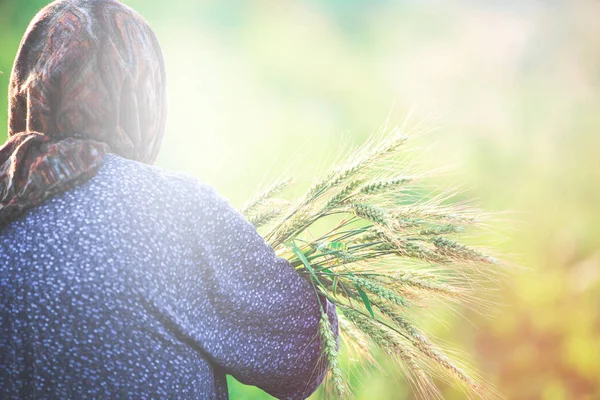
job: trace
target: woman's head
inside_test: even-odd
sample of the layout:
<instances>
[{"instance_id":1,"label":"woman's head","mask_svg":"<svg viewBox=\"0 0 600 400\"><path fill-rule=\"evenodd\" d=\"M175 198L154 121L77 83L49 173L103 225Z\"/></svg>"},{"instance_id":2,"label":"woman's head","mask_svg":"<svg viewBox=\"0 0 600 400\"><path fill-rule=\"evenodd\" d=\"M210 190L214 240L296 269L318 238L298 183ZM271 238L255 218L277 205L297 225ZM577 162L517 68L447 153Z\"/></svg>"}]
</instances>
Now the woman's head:
<instances>
[{"instance_id":1,"label":"woman's head","mask_svg":"<svg viewBox=\"0 0 600 400\"><path fill-rule=\"evenodd\" d=\"M152 164L157 155L164 131L166 111L165 75L162 53L156 37L145 20L135 11L116 0L59 0L47 6L33 19L23 39L14 64L10 85L9 136L32 131L40 132L56 140L74 136L80 136L108 144L111 151L125 157Z\"/></svg>"}]
</instances>

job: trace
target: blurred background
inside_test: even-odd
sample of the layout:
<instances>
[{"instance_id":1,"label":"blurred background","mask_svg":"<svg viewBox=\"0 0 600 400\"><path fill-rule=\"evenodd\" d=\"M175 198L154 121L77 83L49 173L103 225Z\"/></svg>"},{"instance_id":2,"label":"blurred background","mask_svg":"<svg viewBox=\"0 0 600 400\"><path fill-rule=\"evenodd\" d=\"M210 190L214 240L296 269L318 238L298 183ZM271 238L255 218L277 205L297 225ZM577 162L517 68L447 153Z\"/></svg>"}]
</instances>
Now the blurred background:
<instances>
[{"instance_id":1,"label":"blurred background","mask_svg":"<svg viewBox=\"0 0 600 400\"><path fill-rule=\"evenodd\" d=\"M600 2L556 0L504 1L442 0L276 0L172 0L164 2L129 0L129 4L150 20L163 46L168 70L169 108L168 130L158 165L187 172L213 185L237 207L265 180L276 177L286 168L306 182L338 153L343 142L357 146L388 119L399 124L413 107L418 106L416 121L433 112L440 117L438 131L420 141L426 146L437 144L426 152L426 164L433 169L453 164L451 180L467 187L464 198L476 198L485 211L511 211L494 235L496 251L522 266L503 283L498 294L498 311L485 317L465 310L466 318L451 317L431 330L468 356L474 365L507 399L600 399L600 38ZM13 59L28 22L48 0L0 0L0 126L6 127L7 87ZM382 370L367 371L367 378L355 379L357 399L408 399L413 398L401 375L384 362ZM231 379L231 398L270 399L257 388L243 386ZM462 399L463 393L442 384L445 398ZM7 128L1 128L0 142L4 141ZM325 398L320 391L311 398Z\"/></svg>"}]
</instances>

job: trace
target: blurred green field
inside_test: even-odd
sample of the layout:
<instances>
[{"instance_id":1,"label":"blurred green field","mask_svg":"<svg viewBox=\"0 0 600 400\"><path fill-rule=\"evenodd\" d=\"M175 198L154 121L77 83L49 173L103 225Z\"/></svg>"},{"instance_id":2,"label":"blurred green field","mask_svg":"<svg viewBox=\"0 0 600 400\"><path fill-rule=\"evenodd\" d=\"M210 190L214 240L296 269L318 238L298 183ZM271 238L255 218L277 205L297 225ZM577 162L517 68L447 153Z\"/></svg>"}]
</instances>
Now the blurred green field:
<instances>
[{"instance_id":1,"label":"blurred green field","mask_svg":"<svg viewBox=\"0 0 600 400\"><path fill-rule=\"evenodd\" d=\"M401 122L410 109L418 105L417 115L441 114L439 131L419 141L425 147L436 144L424 154L424 163L433 169L449 165L455 166L447 179L467 187L462 197L475 198L486 211L509 211L485 241L493 240L498 253L519 265L497 293L498 312L485 317L465 310L466 318L451 317L431 330L466 354L492 384L508 399L600 399L600 42L600 2L556 0L507 1L315 0L298 1L172 0L168 2L125 1L146 16L162 41L169 75L169 120L159 165L188 172L217 187L235 205L241 205L264 179L275 177L288 166L307 181L333 158L343 143L360 144L389 117L391 122ZM48 1L38 0L1 0L0 13L0 93L7 93L8 78L19 41L30 19ZM409 399L413 397L401 376L386 364L357 383L357 399ZM232 399L269 399L269 395L231 381ZM446 399L463 399L463 393L442 385ZM0 96L0 126L6 126L7 101ZM0 130L0 142L5 139L6 129ZM313 399L326 398L320 391Z\"/></svg>"}]
</instances>

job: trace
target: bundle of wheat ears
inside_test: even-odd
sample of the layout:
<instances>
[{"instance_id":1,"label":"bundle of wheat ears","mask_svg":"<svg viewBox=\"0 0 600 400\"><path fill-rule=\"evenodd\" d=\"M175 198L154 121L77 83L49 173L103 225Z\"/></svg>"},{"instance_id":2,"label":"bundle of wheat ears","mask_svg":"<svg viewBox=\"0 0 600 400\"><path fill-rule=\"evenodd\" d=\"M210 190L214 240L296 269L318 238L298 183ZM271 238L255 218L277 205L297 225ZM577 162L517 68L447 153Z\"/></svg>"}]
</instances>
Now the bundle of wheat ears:
<instances>
[{"instance_id":1,"label":"bundle of wheat ears","mask_svg":"<svg viewBox=\"0 0 600 400\"><path fill-rule=\"evenodd\" d=\"M406 157L406 141L413 135L403 126L375 136L314 184L298 202L291 203L274 198L293 183L290 179L280 179L252 198L241 211L281 257L285 258L312 284L313 288L337 307L342 347L362 357L358 363L373 361L373 346L378 347L399 366L420 397L429 399L442 396L435 384L434 376L461 384L469 397L494 397L482 382L451 357L418 326L436 305L455 304L478 305L481 276L490 277L497 268L497 260L463 243L466 233L479 223L478 215L466 204L452 201L453 195L423 189L423 175L416 172ZM322 312L320 332L324 344L324 355L329 363L328 386L338 399L352 396L338 359L338 347L326 314Z\"/></svg>"}]
</instances>

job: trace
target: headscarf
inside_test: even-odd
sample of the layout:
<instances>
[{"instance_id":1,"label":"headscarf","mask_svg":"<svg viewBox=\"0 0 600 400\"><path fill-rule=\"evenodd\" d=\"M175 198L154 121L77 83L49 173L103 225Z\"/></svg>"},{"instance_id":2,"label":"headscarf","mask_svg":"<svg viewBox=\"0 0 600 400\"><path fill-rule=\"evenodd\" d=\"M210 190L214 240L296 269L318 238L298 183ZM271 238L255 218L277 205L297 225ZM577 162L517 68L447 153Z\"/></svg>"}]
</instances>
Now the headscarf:
<instances>
[{"instance_id":1,"label":"headscarf","mask_svg":"<svg viewBox=\"0 0 600 400\"><path fill-rule=\"evenodd\" d=\"M10 79L8 140L0 149L0 227L17 218L26 210L93 177L102 163L104 155L108 152L145 163L153 163L157 156L164 131L166 113L165 72L161 49L155 36L148 24L138 13L116 0L58 0L43 8L31 22L20 45Z\"/></svg>"}]
</instances>

